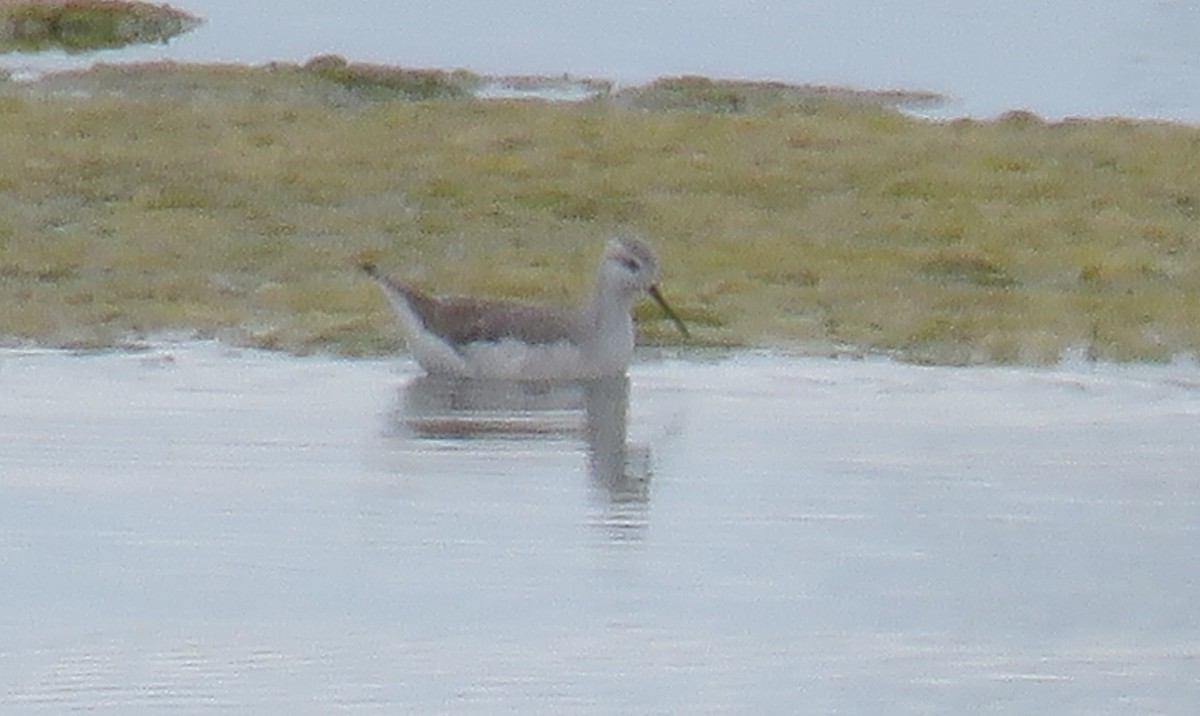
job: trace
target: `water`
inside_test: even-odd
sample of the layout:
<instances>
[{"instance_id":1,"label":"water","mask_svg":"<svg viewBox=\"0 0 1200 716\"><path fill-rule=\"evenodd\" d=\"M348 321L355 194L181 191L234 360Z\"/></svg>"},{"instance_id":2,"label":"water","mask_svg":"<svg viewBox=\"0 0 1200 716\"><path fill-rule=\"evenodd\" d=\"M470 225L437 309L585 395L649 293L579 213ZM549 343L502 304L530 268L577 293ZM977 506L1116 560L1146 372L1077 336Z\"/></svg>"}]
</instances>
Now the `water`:
<instances>
[{"instance_id":1,"label":"water","mask_svg":"<svg viewBox=\"0 0 1200 716\"><path fill-rule=\"evenodd\" d=\"M145 47L98 54L105 61L161 59L263 63L276 60L302 61L318 54L335 51L352 59L402 65L469 69L488 74L576 74L638 84L663 75L688 74L881 88L932 90L955 98L939 115L992 116L1011 109L1028 109L1048 117L1121 115L1200 123L1200 4L1178 0L1060 0L1052 3L1030 0L973 3L933 0L881 3L864 0L809 0L794 2L703 0L689 3L512 1L500 4L449 0L437 3L378 0L332 3L322 0L184 0L178 5L207 19L207 24L164 47ZM3 67L67 67L91 60L54 55L41 58L0 58Z\"/></svg>"},{"instance_id":2,"label":"water","mask_svg":"<svg viewBox=\"0 0 1200 716\"><path fill-rule=\"evenodd\" d=\"M1193 364L1121 367L1081 364L1050 369L932 368L751 353L715 358L648 357L622 382L552 388L445 383L423 378L406 360L349 361L236 351L207 344L177 344L133 354L6 350L0 357L0 707L4 714L209 712L275 713L929 713L1189 714L1200 701L1200 454L1200 369Z\"/></svg>"}]
</instances>

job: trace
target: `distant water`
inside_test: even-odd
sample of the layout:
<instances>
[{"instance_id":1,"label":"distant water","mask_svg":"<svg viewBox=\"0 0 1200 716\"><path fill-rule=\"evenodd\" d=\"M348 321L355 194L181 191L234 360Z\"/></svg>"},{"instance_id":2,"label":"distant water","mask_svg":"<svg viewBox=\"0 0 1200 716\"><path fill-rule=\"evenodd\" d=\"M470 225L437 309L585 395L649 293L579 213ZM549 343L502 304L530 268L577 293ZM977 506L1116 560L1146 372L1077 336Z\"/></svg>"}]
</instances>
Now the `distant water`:
<instances>
[{"instance_id":1,"label":"distant water","mask_svg":"<svg viewBox=\"0 0 1200 716\"><path fill-rule=\"evenodd\" d=\"M988 3L929 0L883 3L866 0L800 0L796 2L703 0L687 3L626 1L561 3L550 0L512 0L502 3L449 0L438 2L291 0L180 0L180 6L209 20L205 26L167 45L101 53L103 61L169 59L261 63L276 60L303 60L320 53L340 53L351 59L402 65L468 69L487 74L575 74L638 84L662 75L689 74L880 88L933 90L955 98L942 115L992 116L1014 108L1028 109L1048 117L1116 115L1200 122L1200 4L1183 0L1002 0ZM0 64L10 67L66 67L85 60L63 57L5 57Z\"/></svg>"}]
</instances>

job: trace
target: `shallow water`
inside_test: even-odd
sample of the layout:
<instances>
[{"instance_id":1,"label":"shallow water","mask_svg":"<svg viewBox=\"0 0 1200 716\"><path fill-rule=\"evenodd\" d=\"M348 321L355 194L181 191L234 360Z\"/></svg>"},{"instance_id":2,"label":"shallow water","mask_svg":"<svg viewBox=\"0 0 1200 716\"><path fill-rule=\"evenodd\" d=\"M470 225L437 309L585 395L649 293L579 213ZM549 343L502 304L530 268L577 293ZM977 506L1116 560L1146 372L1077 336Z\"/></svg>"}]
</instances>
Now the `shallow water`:
<instances>
[{"instance_id":1,"label":"shallow water","mask_svg":"<svg viewBox=\"0 0 1200 716\"><path fill-rule=\"evenodd\" d=\"M134 354L5 351L0 361L0 713L227 711L250 713L614 713L1189 713L1200 700L1200 454L1200 369L1194 365L1114 367L1082 364L1051 369L939 368L742 353L714 359L652 357L634 367L629 381L580 387L467 386L423 379L407 361L299 359L186 343Z\"/></svg>"},{"instance_id":2,"label":"shallow water","mask_svg":"<svg viewBox=\"0 0 1200 716\"><path fill-rule=\"evenodd\" d=\"M1022 107L1049 117L1122 115L1200 123L1200 4L1169 0L1009 0L987 3L911 0L897 4L862 0L804 0L797 2L698 0L688 3L565 3L536 0L484 3L455 0L432 3L363 0L335 4L324 0L179 0L177 5L206 19L208 24L161 47L138 47L95 55L105 61L161 59L246 62L299 61L330 51L357 60L414 66L464 68L487 74L576 74L639 84L659 76L689 74L882 88L930 90L956 98L939 116L990 116ZM0 57L0 66L36 69L74 67L91 59L60 55Z\"/></svg>"}]
</instances>

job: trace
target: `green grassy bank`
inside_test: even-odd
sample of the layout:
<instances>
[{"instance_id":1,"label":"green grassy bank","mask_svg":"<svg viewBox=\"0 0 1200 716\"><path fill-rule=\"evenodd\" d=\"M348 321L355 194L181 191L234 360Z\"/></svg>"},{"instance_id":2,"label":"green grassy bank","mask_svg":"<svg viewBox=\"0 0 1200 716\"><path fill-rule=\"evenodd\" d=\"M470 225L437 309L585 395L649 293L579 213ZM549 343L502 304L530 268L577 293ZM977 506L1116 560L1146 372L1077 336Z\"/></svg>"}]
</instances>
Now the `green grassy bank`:
<instances>
[{"instance_id":1,"label":"green grassy bank","mask_svg":"<svg viewBox=\"0 0 1200 716\"><path fill-rule=\"evenodd\" d=\"M473 100L458 88L471 77L425 72L414 90L386 71L375 81L317 62L306 68L178 67L107 68L35 86L0 86L0 335L8 342L105 347L172 330L282 350L374 354L401 346L385 302L354 268L362 260L437 290L570 300L584 293L603 239L615 231L635 230L653 240L662 255L664 290L702 343L887 351L909 361L1043 363L1076 346L1103 360L1159 360L1200 349L1200 128L1116 120L1048 123L1018 112L992 122L929 123L874 102L843 96L762 96L763 87L693 81L667 86L666 101L618 93L578 105ZM679 340L649 304L638 309L646 342Z\"/></svg>"}]
</instances>

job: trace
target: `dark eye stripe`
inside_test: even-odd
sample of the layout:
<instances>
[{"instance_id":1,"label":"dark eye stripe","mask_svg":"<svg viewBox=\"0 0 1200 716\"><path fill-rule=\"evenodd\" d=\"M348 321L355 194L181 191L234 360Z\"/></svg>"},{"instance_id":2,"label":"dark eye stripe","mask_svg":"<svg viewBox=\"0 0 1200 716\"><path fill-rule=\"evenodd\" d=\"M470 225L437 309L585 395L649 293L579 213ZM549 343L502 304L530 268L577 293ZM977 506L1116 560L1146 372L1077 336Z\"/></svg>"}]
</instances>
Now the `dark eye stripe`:
<instances>
[{"instance_id":1,"label":"dark eye stripe","mask_svg":"<svg viewBox=\"0 0 1200 716\"><path fill-rule=\"evenodd\" d=\"M623 266L630 270L635 272L640 269L640 264L636 260L629 258L621 258L619 260Z\"/></svg>"}]
</instances>

